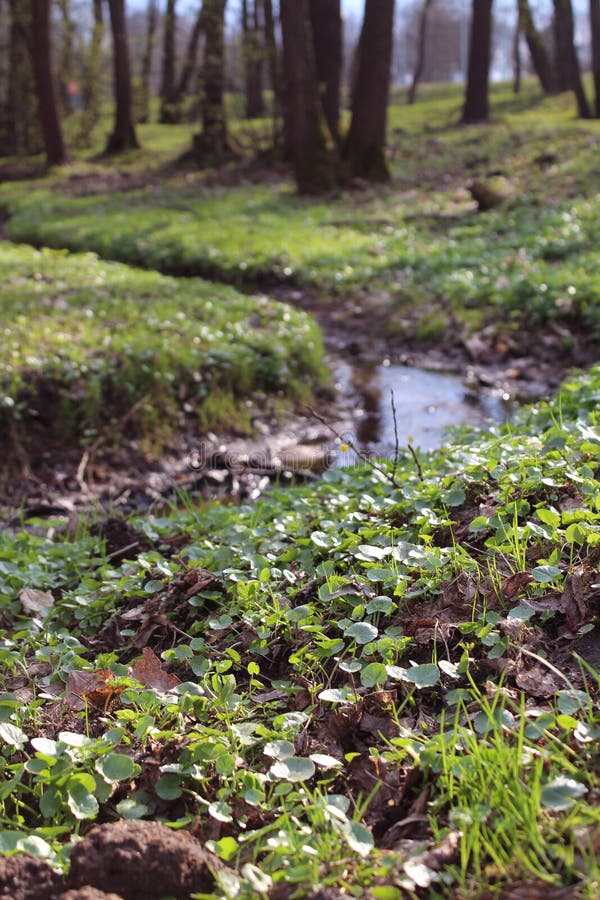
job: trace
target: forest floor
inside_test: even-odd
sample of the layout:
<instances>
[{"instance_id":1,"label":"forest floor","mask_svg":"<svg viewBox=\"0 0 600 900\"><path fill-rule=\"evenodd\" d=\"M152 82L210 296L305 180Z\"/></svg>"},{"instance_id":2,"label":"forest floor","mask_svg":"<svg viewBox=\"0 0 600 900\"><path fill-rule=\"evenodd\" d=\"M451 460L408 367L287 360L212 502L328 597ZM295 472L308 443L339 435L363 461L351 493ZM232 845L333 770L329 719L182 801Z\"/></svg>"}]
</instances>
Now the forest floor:
<instances>
[{"instance_id":1,"label":"forest floor","mask_svg":"<svg viewBox=\"0 0 600 900\"><path fill-rule=\"evenodd\" d=\"M600 892L600 629L600 368L566 374L597 361L600 333L598 124L573 121L568 97L544 101L529 88L518 98L498 88L493 98L495 120L484 129L455 126L460 99L455 89L431 88L416 107L391 107L392 185L375 189L362 185L319 201L296 198L287 175L250 165L202 174L173 166L173 145L185 132L149 129L146 149L125 159L116 171L90 158L35 181L12 180L0 187L4 224L0 412L4 453L4 530L0 532L0 769L0 889L16 900L303 897L337 900L342 897L593 898ZM529 403L503 426L457 430L437 452L397 446L394 458L329 469L317 478L300 461L293 486L266 488L298 462L283 455L302 436L303 449L351 415L352 397L340 404L328 378L324 343L310 313L322 323L329 353L454 368L478 390L491 384ZM472 198L473 181L494 188L499 205L481 212ZM185 462L202 439L211 452L198 471ZM321 418L298 417L308 403ZM203 499L209 491L225 494L225 502Z\"/></svg>"}]
</instances>

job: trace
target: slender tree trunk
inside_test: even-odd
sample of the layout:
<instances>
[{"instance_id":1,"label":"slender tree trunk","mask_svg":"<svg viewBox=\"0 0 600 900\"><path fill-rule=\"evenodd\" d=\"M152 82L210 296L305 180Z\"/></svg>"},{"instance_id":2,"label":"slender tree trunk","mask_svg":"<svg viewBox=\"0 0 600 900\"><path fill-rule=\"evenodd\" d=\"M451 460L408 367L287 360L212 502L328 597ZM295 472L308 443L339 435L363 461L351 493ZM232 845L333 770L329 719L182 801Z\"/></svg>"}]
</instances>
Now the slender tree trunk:
<instances>
[{"instance_id":1,"label":"slender tree trunk","mask_svg":"<svg viewBox=\"0 0 600 900\"><path fill-rule=\"evenodd\" d=\"M334 182L333 161L327 147L325 135L322 125L312 37L308 15L308 0L281 0L280 5L286 87L286 99L293 166L298 190L302 193L318 193L331 188Z\"/></svg>"},{"instance_id":2,"label":"slender tree trunk","mask_svg":"<svg viewBox=\"0 0 600 900\"><path fill-rule=\"evenodd\" d=\"M208 161L222 160L229 148L224 101L224 21L226 0L204 0L205 49L202 75L201 100L202 132L194 136L194 150L197 160L202 164Z\"/></svg>"},{"instance_id":3,"label":"slender tree trunk","mask_svg":"<svg viewBox=\"0 0 600 900\"><path fill-rule=\"evenodd\" d=\"M521 44L522 22L520 12L517 8L517 19L513 36L513 93L519 94L521 90L521 77L522 73L521 52Z\"/></svg>"},{"instance_id":4,"label":"slender tree trunk","mask_svg":"<svg viewBox=\"0 0 600 900\"><path fill-rule=\"evenodd\" d=\"M72 17L71 0L58 0L63 22L63 38L60 50L59 91L63 114L68 115L73 112L73 104L70 92L70 86L74 79L74 48L75 24Z\"/></svg>"},{"instance_id":5,"label":"slender tree trunk","mask_svg":"<svg viewBox=\"0 0 600 900\"><path fill-rule=\"evenodd\" d=\"M35 81L32 65L31 40L31 4L26 0L9 0L10 21L9 56L8 66L9 72L6 106L5 140L1 151L7 155L19 155L39 152L45 147L39 120Z\"/></svg>"},{"instance_id":6,"label":"slender tree trunk","mask_svg":"<svg viewBox=\"0 0 600 900\"><path fill-rule=\"evenodd\" d=\"M489 104L488 93L489 71L491 58L492 8L492 0L472 0L472 14L470 31L467 82L465 101L461 120L463 124L486 121L489 116Z\"/></svg>"},{"instance_id":7,"label":"slender tree trunk","mask_svg":"<svg viewBox=\"0 0 600 900\"><path fill-rule=\"evenodd\" d=\"M593 72L595 100L594 105L595 117L600 119L600 0L590 0L590 18L591 32L592 54L592 68Z\"/></svg>"},{"instance_id":8,"label":"slender tree trunk","mask_svg":"<svg viewBox=\"0 0 600 900\"><path fill-rule=\"evenodd\" d=\"M156 40L156 34L158 22L158 11L157 0L149 0L147 14L147 20L146 39L141 68L140 83L139 111L137 121L141 124L150 122L150 107L151 89L150 84L151 80L152 64Z\"/></svg>"},{"instance_id":9,"label":"slender tree trunk","mask_svg":"<svg viewBox=\"0 0 600 900\"><path fill-rule=\"evenodd\" d=\"M31 0L31 11L32 57L39 104L39 110L45 145L48 165L64 165L68 160L68 155L62 132L59 109L57 80L53 69L50 12L50 0Z\"/></svg>"},{"instance_id":10,"label":"slender tree trunk","mask_svg":"<svg viewBox=\"0 0 600 900\"><path fill-rule=\"evenodd\" d=\"M242 0L242 32L246 95L246 118L251 119L261 117L264 113L262 90L262 52L258 16L258 2L254 0L252 10L248 5L253 0Z\"/></svg>"},{"instance_id":11,"label":"slender tree trunk","mask_svg":"<svg viewBox=\"0 0 600 900\"><path fill-rule=\"evenodd\" d=\"M139 147L133 120L133 112L131 80L125 9L125 0L108 0L113 40L115 115L113 131L108 140L105 151L108 155Z\"/></svg>"},{"instance_id":12,"label":"slender tree trunk","mask_svg":"<svg viewBox=\"0 0 600 900\"><path fill-rule=\"evenodd\" d=\"M198 47L201 34L204 28L204 8L200 6L189 38L184 61L181 71L180 77L174 97L174 102L176 110L176 117L177 121L181 121L182 115L182 106L186 96L189 92L198 52Z\"/></svg>"},{"instance_id":13,"label":"slender tree trunk","mask_svg":"<svg viewBox=\"0 0 600 900\"><path fill-rule=\"evenodd\" d=\"M339 127L343 42L343 32L340 0L309 0L309 10L313 36L317 79L323 112L331 134L339 146L340 140Z\"/></svg>"},{"instance_id":14,"label":"slender tree trunk","mask_svg":"<svg viewBox=\"0 0 600 900\"><path fill-rule=\"evenodd\" d=\"M269 77L273 98L273 145L276 149L280 142L280 131L278 127L278 122L284 109L282 90L282 78L280 72L280 65L275 34L275 25L273 11L272 0L262 0L263 4L264 26L264 39ZM284 130L287 134L288 130L284 125Z\"/></svg>"},{"instance_id":15,"label":"slender tree trunk","mask_svg":"<svg viewBox=\"0 0 600 900\"><path fill-rule=\"evenodd\" d=\"M591 114L583 85L574 38L574 20L571 0L554 0L554 11L555 35L560 44L560 63L559 61L557 44L557 70L559 74L559 86L566 85L566 90L572 90L575 95L579 118L590 118Z\"/></svg>"},{"instance_id":16,"label":"slender tree trunk","mask_svg":"<svg viewBox=\"0 0 600 900\"><path fill-rule=\"evenodd\" d=\"M104 33L103 8L103 0L93 0L94 24L89 48L87 54L86 66L82 89L83 114L80 139L89 144L90 136L100 117L101 92L102 80L102 45Z\"/></svg>"},{"instance_id":17,"label":"slender tree trunk","mask_svg":"<svg viewBox=\"0 0 600 900\"><path fill-rule=\"evenodd\" d=\"M419 21L419 31L417 49L417 57L411 83L407 95L407 104L414 104L416 100L417 88L422 76L425 64L425 59L427 39L427 30L429 14L435 0L424 0Z\"/></svg>"},{"instance_id":18,"label":"slender tree trunk","mask_svg":"<svg viewBox=\"0 0 600 900\"><path fill-rule=\"evenodd\" d=\"M543 40L535 25L530 7L529 0L518 0L518 5L521 30L527 42L533 68L540 82L544 94L550 94L555 92L555 78L552 63Z\"/></svg>"},{"instance_id":19,"label":"slender tree trunk","mask_svg":"<svg viewBox=\"0 0 600 900\"><path fill-rule=\"evenodd\" d=\"M167 5L164 23L164 33L161 94L161 104L159 121L164 124L171 124L174 120L173 110L174 104L175 82L175 49L176 27L176 0L167 0Z\"/></svg>"},{"instance_id":20,"label":"slender tree trunk","mask_svg":"<svg viewBox=\"0 0 600 900\"><path fill-rule=\"evenodd\" d=\"M349 175L383 181L390 177L385 153L386 139L387 110L390 84L394 14L394 0L366 0L364 18L359 43L356 76L353 95L351 124L343 149L343 155L348 164Z\"/></svg>"}]
</instances>

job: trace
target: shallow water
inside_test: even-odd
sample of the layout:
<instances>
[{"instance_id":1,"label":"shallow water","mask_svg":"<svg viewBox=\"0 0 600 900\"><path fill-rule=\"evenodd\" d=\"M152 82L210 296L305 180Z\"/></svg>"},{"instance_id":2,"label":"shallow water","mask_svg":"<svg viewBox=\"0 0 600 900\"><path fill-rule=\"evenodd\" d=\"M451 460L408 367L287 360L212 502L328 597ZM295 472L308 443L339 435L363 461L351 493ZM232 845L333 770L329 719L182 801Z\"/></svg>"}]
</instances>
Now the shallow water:
<instances>
[{"instance_id":1,"label":"shallow water","mask_svg":"<svg viewBox=\"0 0 600 900\"><path fill-rule=\"evenodd\" d=\"M393 454L396 443L394 418L396 423L398 445L405 448L408 443L423 450L436 449L444 444L447 427L463 425L484 426L507 419L511 410L500 392L474 393L468 390L459 375L405 366L385 364L352 366L343 362L338 371L338 381L341 388L356 397L357 406L354 412L354 433L350 436L357 446L381 456Z\"/></svg>"}]
</instances>

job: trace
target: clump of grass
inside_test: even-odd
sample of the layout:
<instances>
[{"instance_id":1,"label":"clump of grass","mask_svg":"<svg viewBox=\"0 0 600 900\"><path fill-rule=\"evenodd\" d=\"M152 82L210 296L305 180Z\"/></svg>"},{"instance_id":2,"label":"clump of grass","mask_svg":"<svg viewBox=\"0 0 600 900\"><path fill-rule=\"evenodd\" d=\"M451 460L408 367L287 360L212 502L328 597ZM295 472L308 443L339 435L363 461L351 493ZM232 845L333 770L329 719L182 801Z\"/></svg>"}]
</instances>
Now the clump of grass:
<instances>
[{"instance_id":1,"label":"clump of grass","mask_svg":"<svg viewBox=\"0 0 600 900\"><path fill-rule=\"evenodd\" d=\"M4 244L0 253L0 274L4 287L0 305L4 334L0 351L0 418L4 434L16 427L25 442L29 428L40 429L65 441L120 426L140 435L164 434L184 421L206 428L229 424L248 398L258 394L307 400L312 386L324 377L321 336L315 323L305 314L263 297L241 295L233 289L193 279L182 281L112 263L102 262L92 255L77 256Z\"/></svg>"}]
</instances>

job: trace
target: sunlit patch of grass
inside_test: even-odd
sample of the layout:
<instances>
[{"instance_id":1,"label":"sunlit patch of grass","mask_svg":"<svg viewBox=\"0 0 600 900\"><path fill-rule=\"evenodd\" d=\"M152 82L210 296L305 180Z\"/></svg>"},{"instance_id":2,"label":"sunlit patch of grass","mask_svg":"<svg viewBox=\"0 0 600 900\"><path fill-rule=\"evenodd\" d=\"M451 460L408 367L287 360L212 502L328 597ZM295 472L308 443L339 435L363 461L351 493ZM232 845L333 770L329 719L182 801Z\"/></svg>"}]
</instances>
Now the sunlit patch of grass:
<instances>
[{"instance_id":1,"label":"sunlit patch of grass","mask_svg":"<svg viewBox=\"0 0 600 900\"><path fill-rule=\"evenodd\" d=\"M324 377L321 336L309 316L263 297L248 297L228 288L193 279L181 282L153 273L102 261L90 255L82 256L4 245L0 254L0 268L4 288L0 304L4 336L0 350L0 408L5 435L11 421L26 443L28 427L39 427L63 439L81 438L109 428L153 435L187 421L205 428L230 423L235 416L251 427L242 411L245 400L260 393L305 400L311 385Z\"/></svg>"}]
</instances>

